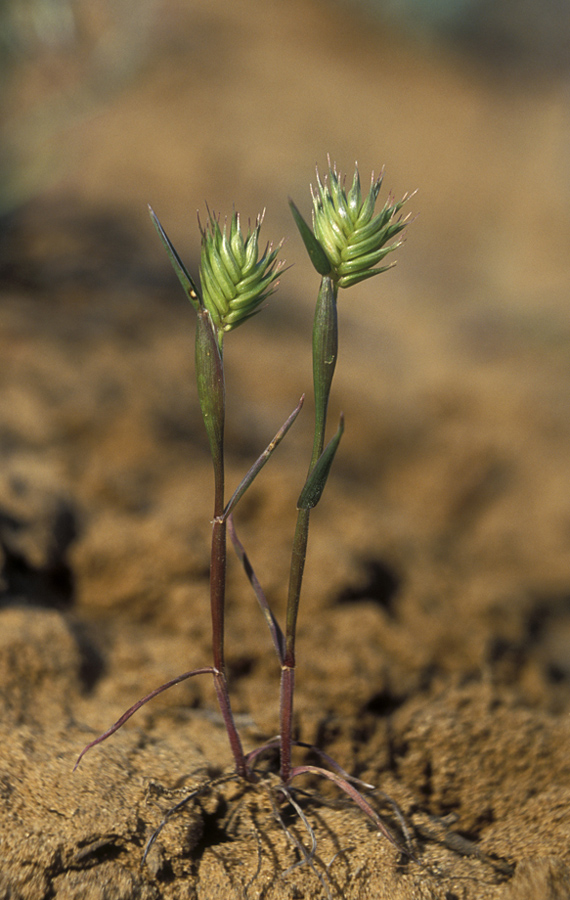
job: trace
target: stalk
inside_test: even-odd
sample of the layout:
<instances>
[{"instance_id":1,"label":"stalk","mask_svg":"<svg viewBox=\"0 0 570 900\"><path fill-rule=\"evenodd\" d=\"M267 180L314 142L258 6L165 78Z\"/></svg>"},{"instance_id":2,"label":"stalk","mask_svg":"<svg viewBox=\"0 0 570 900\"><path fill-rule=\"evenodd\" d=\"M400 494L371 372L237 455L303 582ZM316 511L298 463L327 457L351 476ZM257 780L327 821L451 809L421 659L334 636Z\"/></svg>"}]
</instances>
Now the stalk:
<instances>
[{"instance_id":1,"label":"stalk","mask_svg":"<svg viewBox=\"0 0 570 900\"><path fill-rule=\"evenodd\" d=\"M280 774L283 781L288 782L291 771L291 759L294 687L296 662L295 653L297 620L308 542L310 518L310 507L299 508L292 550L286 618L285 653L282 668L280 694L280 725L281 747ZM322 278L316 306L313 329L313 379L315 406L315 421L312 454L307 479L310 477L323 453L329 397L338 353L338 329L336 304L338 289L329 275Z\"/></svg>"},{"instance_id":2,"label":"stalk","mask_svg":"<svg viewBox=\"0 0 570 900\"><path fill-rule=\"evenodd\" d=\"M222 348L207 310L201 310L198 314L196 334L196 366L198 393L203 417L209 441L214 473L214 510L212 530L210 574L210 598L212 629L212 645L214 666L213 675L217 698L228 736L237 774L247 779L247 769L242 745L232 712L225 667L224 628L227 555L226 544L226 521L223 517L224 509L224 450L225 390Z\"/></svg>"}]
</instances>

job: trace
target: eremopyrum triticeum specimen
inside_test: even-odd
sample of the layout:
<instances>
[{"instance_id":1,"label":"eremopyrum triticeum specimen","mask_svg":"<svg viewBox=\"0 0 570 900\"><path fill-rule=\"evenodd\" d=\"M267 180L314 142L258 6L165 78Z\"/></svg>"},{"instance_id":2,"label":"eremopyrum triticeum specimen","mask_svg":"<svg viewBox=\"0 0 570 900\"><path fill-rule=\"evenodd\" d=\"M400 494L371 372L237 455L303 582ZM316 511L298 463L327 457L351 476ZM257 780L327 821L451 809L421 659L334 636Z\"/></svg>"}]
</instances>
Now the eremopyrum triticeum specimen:
<instances>
[{"instance_id":1,"label":"eremopyrum triticeum specimen","mask_svg":"<svg viewBox=\"0 0 570 900\"><path fill-rule=\"evenodd\" d=\"M329 174L322 180L317 169L317 188L311 187L313 206L312 214L313 234L294 205L290 205L310 256L319 274L330 277L336 287L347 288L387 270L391 265L377 266L386 256L401 245L402 240L393 240L405 229L409 218L397 215L409 197L405 195L400 201L394 201L390 196L381 211L375 215L374 210L383 180L383 173L376 179L372 175L371 186L367 195L363 199L359 174L356 166L351 188L346 192L343 180L329 160Z\"/></svg>"},{"instance_id":2,"label":"eremopyrum triticeum specimen","mask_svg":"<svg viewBox=\"0 0 570 900\"><path fill-rule=\"evenodd\" d=\"M288 836L290 832L280 812L281 803L289 804L304 825L312 850L294 838L302 863L310 865L328 896L332 896L314 863L318 861L316 836L308 819L295 800L292 785L301 775L320 776L338 786L394 846L414 860L413 846L401 847L363 792L375 788L349 775L321 749L295 739L294 706L297 622L308 543L311 510L320 502L345 426L342 414L335 435L326 443L327 411L338 354L337 293L389 268L380 264L402 242L398 237L408 221L398 215L407 197L395 203L391 197L377 215L374 210L383 179L373 179L368 193L363 199L357 168L349 192L329 160L329 173L313 190L313 231L292 202L291 207L309 255L321 279L313 325L314 430L308 473L297 499L297 522L293 539L284 630L274 614L235 529L234 510L297 417L303 403L303 397L226 502L224 429L226 406L223 342L225 334L255 314L275 288L284 264L277 260L279 248L268 245L260 252L259 239L262 217L243 236L237 212L224 222L209 212L202 236L199 289L152 210L150 214L178 278L196 313L195 367L198 397L211 452L214 479L209 588L213 664L192 669L169 680L132 705L107 731L90 742L80 754L76 766L88 750L106 740L150 700L179 683L199 675L211 675L235 765L235 772L206 781L168 811L147 844L142 862L171 814L181 809L190 800L237 777L254 790L269 790L273 811ZM266 620L281 670L279 736L245 753L232 708L225 656L227 537L234 546ZM280 784L274 788L257 767L260 757L279 748ZM305 748L322 760L321 765L295 763L296 748ZM406 838L407 832L400 810L392 804Z\"/></svg>"},{"instance_id":3,"label":"eremopyrum triticeum specimen","mask_svg":"<svg viewBox=\"0 0 570 900\"><path fill-rule=\"evenodd\" d=\"M227 223L221 228L218 220L211 212L206 226L202 228L202 245L200 271L203 304L210 314L218 333L232 330L257 312L262 302L275 290L279 273L283 267L283 262L276 259L280 247L273 248L271 244L267 245L260 257L259 236L263 215L258 217L254 228L249 230L245 238L241 232L239 215L234 211L228 230Z\"/></svg>"}]
</instances>

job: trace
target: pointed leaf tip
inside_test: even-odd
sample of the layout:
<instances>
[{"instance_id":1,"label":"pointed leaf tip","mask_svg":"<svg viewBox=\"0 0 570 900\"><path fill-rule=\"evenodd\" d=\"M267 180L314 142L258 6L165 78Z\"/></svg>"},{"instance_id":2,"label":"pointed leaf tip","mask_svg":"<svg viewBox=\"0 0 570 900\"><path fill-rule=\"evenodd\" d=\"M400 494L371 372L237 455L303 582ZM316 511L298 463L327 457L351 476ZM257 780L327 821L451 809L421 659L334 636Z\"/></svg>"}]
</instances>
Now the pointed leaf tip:
<instances>
[{"instance_id":1,"label":"pointed leaf tip","mask_svg":"<svg viewBox=\"0 0 570 900\"><path fill-rule=\"evenodd\" d=\"M302 509L309 510L315 507L320 500L326 484L334 458L344 430L344 417L341 413L339 426L336 433L326 447L313 469L308 476L297 503L297 509Z\"/></svg>"},{"instance_id":2,"label":"pointed leaf tip","mask_svg":"<svg viewBox=\"0 0 570 900\"><path fill-rule=\"evenodd\" d=\"M299 211L293 200L289 199L289 203L294 219L313 265L317 272L323 277L329 275L331 271L331 265L327 256L321 244L315 236Z\"/></svg>"},{"instance_id":3,"label":"pointed leaf tip","mask_svg":"<svg viewBox=\"0 0 570 900\"><path fill-rule=\"evenodd\" d=\"M200 312L202 305L198 290L191 276L179 256L163 228L157 216L149 203L148 208L151 219L161 239L174 270L188 298L196 310L196 312Z\"/></svg>"}]
</instances>

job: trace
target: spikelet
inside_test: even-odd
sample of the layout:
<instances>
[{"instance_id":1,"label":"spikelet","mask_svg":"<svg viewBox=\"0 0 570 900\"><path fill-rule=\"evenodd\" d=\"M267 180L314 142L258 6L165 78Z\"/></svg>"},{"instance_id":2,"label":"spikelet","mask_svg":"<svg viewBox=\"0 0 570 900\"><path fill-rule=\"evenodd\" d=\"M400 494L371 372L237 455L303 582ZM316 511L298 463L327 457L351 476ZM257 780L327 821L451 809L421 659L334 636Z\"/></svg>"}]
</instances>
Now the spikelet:
<instances>
[{"instance_id":1,"label":"spikelet","mask_svg":"<svg viewBox=\"0 0 570 900\"><path fill-rule=\"evenodd\" d=\"M249 229L245 239L241 233L239 215L233 211L228 232L227 221L221 229L218 218L208 211L209 218L205 228L200 225L202 236L200 275L203 304L210 314L218 333L230 331L259 311L260 304L275 290L279 273L283 267L283 262L276 259L281 245L275 248L268 244L260 257L259 246L259 237L263 216L258 216L253 230Z\"/></svg>"},{"instance_id":2,"label":"spikelet","mask_svg":"<svg viewBox=\"0 0 570 900\"><path fill-rule=\"evenodd\" d=\"M374 215L375 206L382 183L383 173L376 179L372 176L370 191L363 200L362 195L358 167L356 167L351 187L347 193L336 167L331 165L329 159L329 173L322 181L317 169L316 189L311 186L313 205L312 217L314 234L327 258L331 269L331 277L338 287L349 287L388 269L391 265L377 266L387 255L401 245L402 240L392 240L405 229L409 217L401 218L398 214L409 197L405 195L399 202L389 197L381 211Z\"/></svg>"}]
</instances>

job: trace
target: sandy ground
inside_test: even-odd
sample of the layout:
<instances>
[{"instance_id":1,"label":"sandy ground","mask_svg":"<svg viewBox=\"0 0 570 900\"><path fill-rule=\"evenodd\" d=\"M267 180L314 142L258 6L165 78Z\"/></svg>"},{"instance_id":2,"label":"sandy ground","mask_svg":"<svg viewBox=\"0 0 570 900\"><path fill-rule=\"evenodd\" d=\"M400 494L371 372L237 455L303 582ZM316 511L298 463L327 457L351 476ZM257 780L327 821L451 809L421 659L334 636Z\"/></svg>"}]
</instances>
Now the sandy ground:
<instances>
[{"instance_id":1,"label":"sandy ground","mask_svg":"<svg viewBox=\"0 0 570 900\"><path fill-rule=\"evenodd\" d=\"M47 148L61 163L53 184L21 209L4 232L1 262L0 527L3 562L0 604L0 899L5 900L181 900L185 898L337 898L544 900L570 897L570 374L568 125L565 84L499 72L430 46L418 48L309 1L214 3L164 5L148 63L127 88L69 125ZM324 499L314 514L300 621L295 733L383 792L371 796L388 827L403 841L398 819L383 793L399 805L414 845L414 860L401 853L323 781L302 782L310 795L296 795L318 842L312 866L302 865L284 826L308 847L311 841L298 816L277 798L270 757L265 780L256 787L229 780L197 798L169 821L141 867L145 843L171 807L204 782L231 771L230 753L208 677L185 682L141 710L125 728L71 771L80 749L144 693L191 667L211 664L207 595L211 468L193 385L193 319L145 213L150 200L194 272L199 244L194 208L237 209L253 217L266 205L265 236L286 239L285 254L294 265L262 316L227 339L228 484L235 484L310 384L310 324L318 280L306 261L287 209L287 193L307 212L314 161L325 167L327 151L349 171L356 156L363 173L387 163L386 185L398 194L418 188L412 224L395 270L340 297L341 351L330 415L346 412L346 431ZM295 506L310 448L311 404L239 508L237 526L277 613L282 617ZM248 751L276 734L279 670L262 617L237 562L230 560L227 647L233 702ZM319 759L298 749L298 761Z\"/></svg>"}]
</instances>

